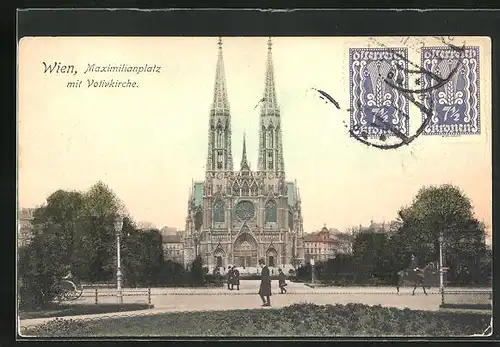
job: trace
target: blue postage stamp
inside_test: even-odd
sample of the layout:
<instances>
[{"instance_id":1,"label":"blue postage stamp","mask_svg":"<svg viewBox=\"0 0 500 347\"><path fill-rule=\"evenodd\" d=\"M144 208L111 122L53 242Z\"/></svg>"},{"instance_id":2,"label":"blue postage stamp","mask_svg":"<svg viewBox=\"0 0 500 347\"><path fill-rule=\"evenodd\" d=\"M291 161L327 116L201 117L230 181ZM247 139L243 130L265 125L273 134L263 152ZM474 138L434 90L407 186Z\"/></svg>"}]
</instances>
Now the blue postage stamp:
<instances>
[{"instance_id":1,"label":"blue postage stamp","mask_svg":"<svg viewBox=\"0 0 500 347\"><path fill-rule=\"evenodd\" d=\"M459 49L446 46L440 47L422 47L421 62L423 69L443 79L450 79L446 83L438 88L432 89L431 94L423 100L424 105L433 112L428 126L424 130L423 134L428 135L454 136L465 135L475 135L480 134L480 110L479 87L479 47L465 47ZM422 77L422 89L431 88L439 82L431 74L423 72ZM422 114L423 119L427 118L427 114Z\"/></svg>"},{"instance_id":2,"label":"blue postage stamp","mask_svg":"<svg viewBox=\"0 0 500 347\"><path fill-rule=\"evenodd\" d=\"M350 129L351 136L360 136L366 138L377 138L397 136L396 132L409 136L409 102L401 92L387 83L388 78L394 85L398 85L404 88L408 88L408 48L349 48L350 108Z\"/></svg>"}]
</instances>

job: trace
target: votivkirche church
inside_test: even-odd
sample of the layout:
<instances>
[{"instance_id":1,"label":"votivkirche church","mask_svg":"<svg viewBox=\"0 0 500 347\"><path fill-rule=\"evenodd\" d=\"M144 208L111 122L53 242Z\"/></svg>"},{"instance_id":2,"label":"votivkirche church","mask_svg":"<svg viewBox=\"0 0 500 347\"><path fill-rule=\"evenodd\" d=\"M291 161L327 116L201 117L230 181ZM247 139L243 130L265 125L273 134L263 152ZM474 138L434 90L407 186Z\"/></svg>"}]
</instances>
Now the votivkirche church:
<instances>
[{"instance_id":1,"label":"votivkirche church","mask_svg":"<svg viewBox=\"0 0 500 347\"><path fill-rule=\"evenodd\" d=\"M247 160L245 138L243 134L243 151L239 168L235 170L233 164L231 117L225 78L222 43L219 38L213 102L209 116L208 139L208 148L205 181L194 181L190 193L185 232L185 263L190 263L198 254L208 267L234 265L240 267L257 267L259 258L265 258L268 266L291 266L304 260L303 238L303 222L301 208L301 201L296 183L286 180L282 139L282 120L276 96L272 57L272 42L268 40L268 52L263 99L260 103L258 162L257 170L253 171Z\"/></svg>"}]
</instances>

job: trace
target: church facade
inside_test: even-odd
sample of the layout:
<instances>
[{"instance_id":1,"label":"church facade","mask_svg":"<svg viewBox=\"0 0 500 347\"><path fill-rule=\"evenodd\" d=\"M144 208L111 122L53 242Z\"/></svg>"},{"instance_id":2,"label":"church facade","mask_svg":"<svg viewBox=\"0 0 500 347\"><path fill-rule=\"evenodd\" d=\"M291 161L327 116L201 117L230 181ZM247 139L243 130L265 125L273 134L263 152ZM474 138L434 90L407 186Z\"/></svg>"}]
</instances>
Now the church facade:
<instances>
[{"instance_id":1,"label":"church facade","mask_svg":"<svg viewBox=\"0 0 500 347\"><path fill-rule=\"evenodd\" d=\"M264 258L269 267L290 266L303 262L304 257L303 236L303 223L300 196L296 182L286 181L282 141L282 121L276 97L272 55L272 41L268 40L268 52L263 99L260 102L258 162L257 170L252 170L247 160L247 148L244 134L242 159L238 169L233 168L231 117L225 78L222 43L219 38L213 102L209 116L208 139L208 148L205 181L193 181L188 202L188 213L185 230L185 266L194 260L196 256L200 256L205 266L209 267L233 265L240 267L256 267L260 258Z\"/></svg>"}]
</instances>

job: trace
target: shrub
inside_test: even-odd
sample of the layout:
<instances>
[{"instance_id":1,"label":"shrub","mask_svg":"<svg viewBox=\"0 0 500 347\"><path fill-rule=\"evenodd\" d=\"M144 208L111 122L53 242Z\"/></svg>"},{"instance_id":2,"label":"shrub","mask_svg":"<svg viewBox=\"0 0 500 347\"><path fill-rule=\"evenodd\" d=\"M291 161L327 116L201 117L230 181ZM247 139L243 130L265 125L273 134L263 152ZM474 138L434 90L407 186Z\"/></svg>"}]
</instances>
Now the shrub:
<instances>
[{"instance_id":1,"label":"shrub","mask_svg":"<svg viewBox=\"0 0 500 347\"><path fill-rule=\"evenodd\" d=\"M117 336L122 335L133 336L138 335L161 336L333 336L459 336L470 335L481 332L489 325L490 316L477 314L404 310L359 304L335 305L318 305L302 303L275 310L245 310L167 313L141 317L124 317L116 319L108 319L104 325L102 320L84 322L55 320L33 329L25 330L22 334L42 336Z\"/></svg>"},{"instance_id":2,"label":"shrub","mask_svg":"<svg viewBox=\"0 0 500 347\"><path fill-rule=\"evenodd\" d=\"M200 286L204 284L204 273L202 265L202 260L200 256L199 256L192 262L191 267L191 281L192 285L196 286Z\"/></svg>"},{"instance_id":3,"label":"shrub","mask_svg":"<svg viewBox=\"0 0 500 347\"><path fill-rule=\"evenodd\" d=\"M44 235L36 234L28 245L19 249L18 274L18 281L19 285L18 289L19 307L23 309L34 309L44 307L51 303L56 295L55 286L56 282L65 275L65 270L58 259L60 254L51 250L54 237L51 235Z\"/></svg>"}]
</instances>

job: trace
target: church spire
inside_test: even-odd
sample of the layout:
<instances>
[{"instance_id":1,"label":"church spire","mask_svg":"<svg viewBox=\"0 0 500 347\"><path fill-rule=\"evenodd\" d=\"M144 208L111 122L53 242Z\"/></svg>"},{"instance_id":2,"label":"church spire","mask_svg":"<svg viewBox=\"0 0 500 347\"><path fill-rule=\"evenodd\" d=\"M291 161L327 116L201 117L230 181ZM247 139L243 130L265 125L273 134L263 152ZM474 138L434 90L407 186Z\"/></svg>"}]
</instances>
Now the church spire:
<instances>
[{"instance_id":1,"label":"church spire","mask_svg":"<svg viewBox=\"0 0 500 347\"><path fill-rule=\"evenodd\" d=\"M210 112L208 142L208 150L206 171L228 171L233 170L233 166L231 144L231 133L230 110L226 84L222 46L222 40L219 36L218 43L218 56L216 65L216 69L213 100Z\"/></svg>"},{"instance_id":2,"label":"church spire","mask_svg":"<svg viewBox=\"0 0 500 347\"><path fill-rule=\"evenodd\" d=\"M249 165L247 160L246 145L246 136L244 132L243 141L243 150L241 164L241 170L250 170Z\"/></svg>"},{"instance_id":3,"label":"church spire","mask_svg":"<svg viewBox=\"0 0 500 347\"><path fill-rule=\"evenodd\" d=\"M282 135L279 105L276 97L274 73L272 55L272 42L270 37L267 43L268 48L264 92L263 98L261 103L260 122L260 132L258 168L259 171L271 171L284 173L284 165L282 145Z\"/></svg>"},{"instance_id":4,"label":"church spire","mask_svg":"<svg viewBox=\"0 0 500 347\"><path fill-rule=\"evenodd\" d=\"M279 110L277 102L275 88L274 73L272 57L272 42L270 37L267 44L268 48L268 52L266 68L265 82L265 86L262 105L261 108L263 114L273 114L277 112L279 113Z\"/></svg>"},{"instance_id":5,"label":"church spire","mask_svg":"<svg viewBox=\"0 0 500 347\"><path fill-rule=\"evenodd\" d=\"M227 93L226 83L225 76L223 55L222 46L222 38L219 37L218 44L219 49L218 52L218 56L216 68L216 73L213 99L212 110L218 111L224 113L226 112L229 113L229 105Z\"/></svg>"}]
</instances>

